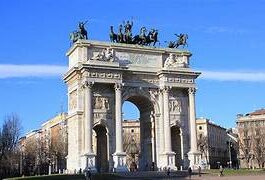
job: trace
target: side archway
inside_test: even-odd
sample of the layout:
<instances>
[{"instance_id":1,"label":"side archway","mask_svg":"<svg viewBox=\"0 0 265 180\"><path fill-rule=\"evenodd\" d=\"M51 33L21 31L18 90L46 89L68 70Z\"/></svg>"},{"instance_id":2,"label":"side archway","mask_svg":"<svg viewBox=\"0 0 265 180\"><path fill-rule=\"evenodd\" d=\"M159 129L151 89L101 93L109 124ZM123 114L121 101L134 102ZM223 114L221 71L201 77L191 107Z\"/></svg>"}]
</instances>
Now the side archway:
<instances>
[{"instance_id":1,"label":"side archway","mask_svg":"<svg viewBox=\"0 0 265 180\"><path fill-rule=\"evenodd\" d=\"M101 124L97 124L99 125L94 126L93 130L94 130L96 137L96 167L98 172L108 172L109 168L108 153L108 143L107 130L105 126Z\"/></svg>"}]
</instances>

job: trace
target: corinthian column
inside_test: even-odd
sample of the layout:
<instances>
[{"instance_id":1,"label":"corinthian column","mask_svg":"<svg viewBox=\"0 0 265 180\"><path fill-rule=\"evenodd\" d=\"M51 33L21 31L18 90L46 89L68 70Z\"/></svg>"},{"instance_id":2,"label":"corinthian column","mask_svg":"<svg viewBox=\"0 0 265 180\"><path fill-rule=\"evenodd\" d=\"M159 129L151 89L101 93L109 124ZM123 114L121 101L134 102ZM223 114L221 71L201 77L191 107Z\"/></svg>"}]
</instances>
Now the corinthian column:
<instances>
[{"instance_id":1,"label":"corinthian column","mask_svg":"<svg viewBox=\"0 0 265 180\"><path fill-rule=\"evenodd\" d=\"M96 171L95 164L95 156L96 156L93 152L92 144L92 140L93 120L93 109L92 105L93 101L92 94L92 87L93 83L88 81L84 81L83 87L84 87L85 104L84 111L85 111L84 114L85 115L84 120L84 129L83 127L84 133L84 159L82 162L82 167L86 168L84 169L86 170L90 169L90 171Z\"/></svg>"},{"instance_id":2,"label":"corinthian column","mask_svg":"<svg viewBox=\"0 0 265 180\"><path fill-rule=\"evenodd\" d=\"M190 133L190 150L188 154L188 157L190 161L190 167L193 169L197 169L198 167L200 155L200 153L197 149L197 143L196 126L196 122L195 105L195 95L196 89L194 88L190 88L188 89L189 99L189 115Z\"/></svg>"},{"instance_id":3,"label":"corinthian column","mask_svg":"<svg viewBox=\"0 0 265 180\"><path fill-rule=\"evenodd\" d=\"M169 87L165 87L163 93L163 100L164 104L163 102L164 112L164 136L165 134L164 138L166 139L164 139L165 143L165 149L164 149L166 153L171 152L172 152L171 137L170 121L169 116Z\"/></svg>"},{"instance_id":4,"label":"corinthian column","mask_svg":"<svg viewBox=\"0 0 265 180\"><path fill-rule=\"evenodd\" d=\"M123 152L122 135L122 107L121 102L122 104L121 95L121 91L122 85L120 84L115 84L115 109L116 125L116 153L118 153Z\"/></svg>"},{"instance_id":5,"label":"corinthian column","mask_svg":"<svg viewBox=\"0 0 265 180\"><path fill-rule=\"evenodd\" d=\"M88 154L93 153L92 144L92 125L93 117L92 100L92 85L94 85L90 82L86 81L84 85L85 87L85 114L84 127L85 145L85 153Z\"/></svg>"},{"instance_id":6,"label":"corinthian column","mask_svg":"<svg viewBox=\"0 0 265 180\"><path fill-rule=\"evenodd\" d=\"M163 90L163 107L164 113L163 111L164 121L164 143L165 147L164 148L164 152L165 158L163 163L165 167L169 168L172 170L177 170L177 168L175 165L175 152L172 151L171 133L170 120L169 100L169 93L170 87L166 86L165 86Z\"/></svg>"},{"instance_id":7,"label":"corinthian column","mask_svg":"<svg viewBox=\"0 0 265 180\"><path fill-rule=\"evenodd\" d=\"M197 152L197 144L196 127L196 122L195 105L195 95L196 89L194 88L189 88L188 93L189 91L189 114L190 120L189 118L190 126L190 147L191 147L190 151L193 152Z\"/></svg>"},{"instance_id":8,"label":"corinthian column","mask_svg":"<svg viewBox=\"0 0 265 180\"><path fill-rule=\"evenodd\" d=\"M123 150L122 131L123 131L122 126L122 95L122 84L115 84L115 109L116 129L115 127L116 135L116 150L114 154L113 155L114 167L114 171L117 172L123 172L128 171L127 167L126 166L126 154Z\"/></svg>"}]
</instances>

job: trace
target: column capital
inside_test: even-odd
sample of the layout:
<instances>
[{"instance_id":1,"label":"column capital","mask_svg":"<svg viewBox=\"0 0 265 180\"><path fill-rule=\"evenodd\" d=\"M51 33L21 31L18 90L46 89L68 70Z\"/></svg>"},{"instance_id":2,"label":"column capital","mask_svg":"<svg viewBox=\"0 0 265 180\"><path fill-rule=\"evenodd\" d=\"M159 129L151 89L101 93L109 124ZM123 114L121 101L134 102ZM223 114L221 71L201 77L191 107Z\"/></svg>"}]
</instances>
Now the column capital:
<instances>
[{"instance_id":1,"label":"column capital","mask_svg":"<svg viewBox=\"0 0 265 180\"><path fill-rule=\"evenodd\" d=\"M159 89L163 92L164 92L168 93L171 89L173 87L169 86L164 86Z\"/></svg>"},{"instance_id":2,"label":"column capital","mask_svg":"<svg viewBox=\"0 0 265 180\"><path fill-rule=\"evenodd\" d=\"M191 94L195 95L196 92L196 88L192 87L188 88L188 93Z\"/></svg>"},{"instance_id":3,"label":"column capital","mask_svg":"<svg viewBox=\"0 0 265 180\"><path fill-rule=\"evenodd\" d=\"M84 80L83 82L82 80L82 87L84 88L88 87L87 88L91 89L94 83L93 81Z\"/></svg>"},{"instance_id":4,"label":"column capital","mask_svg":"<svg viewBox=\"0 0 265 180\"><path fill-rule=\"evenodd\" d=\"M123 84L121 83L115 83L114 88L115 86L115 90L121 90L123 86Z\"/></svg>"}]
</instances>

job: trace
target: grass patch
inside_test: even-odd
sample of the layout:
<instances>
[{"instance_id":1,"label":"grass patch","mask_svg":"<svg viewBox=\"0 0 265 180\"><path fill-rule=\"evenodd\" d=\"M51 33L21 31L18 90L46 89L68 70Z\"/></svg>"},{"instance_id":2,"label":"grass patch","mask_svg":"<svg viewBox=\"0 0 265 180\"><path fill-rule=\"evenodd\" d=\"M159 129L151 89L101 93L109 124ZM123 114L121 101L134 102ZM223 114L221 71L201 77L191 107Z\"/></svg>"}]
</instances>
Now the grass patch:
<instances>
[{"instance_id":1,"label":"grass patch","mask_svg":"<svg viewBox=\"0 0 265 180\"><path fill-rule=\"evenodd\" d=\"M243 175L241 176L248 175L258 175L265 174L265 169L237 169L236 170L232 169L224 169L223 174L226 176L230 176ZM212 169L210 170L206 170L202 172L209 174L210 175L219 175L219 169Z\"/></svg>"},{"instance_id":2,"label":"grass patch","mask_svg":"<svg viewBox=\"0 0 265 180\"><path fill-rule=\"evenodd\" d=\"M33 176L17 177L5 179L8 180L42 180L85 180L85 176L83 175L75 175L61 174L58 174L54 175L47 175L37 176ZM113 174L104 173L100 174L93 174L92 177L93 180L112 180L119 179L120 176Z\"/></svg>"}]
</instances>

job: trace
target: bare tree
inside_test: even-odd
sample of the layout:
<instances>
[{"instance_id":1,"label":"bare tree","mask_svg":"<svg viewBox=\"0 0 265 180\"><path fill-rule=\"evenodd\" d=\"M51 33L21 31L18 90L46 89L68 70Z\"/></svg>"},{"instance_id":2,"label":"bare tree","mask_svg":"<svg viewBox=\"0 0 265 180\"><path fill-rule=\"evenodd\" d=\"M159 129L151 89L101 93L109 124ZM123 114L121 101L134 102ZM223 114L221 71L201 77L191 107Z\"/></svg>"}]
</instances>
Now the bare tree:
<instances>
[{"instance_id":1,"label":"bare tree","mask_svg":"<svg viewBox=\"0 0 265 180\"><path fill-rule=\"evenodd\" d=\"M18 174L19 158L18 142L19 138L21 129L21 125L18 117L16 114L6 115L1 129L0 127L0 176L2 177L6 177L14 175Z\"/></svg>"},{"instance_id":2,"label":"bare tree","mask_svg":"<svg viewBox=\"0 0 265 180\"><path fill-rule=\"evenodd\" d=\"M23 172L27 175L46 174L48 173L48 169L49 161L50 156L49 149L45 141L45 139L43 139L41 135L41 131L37 131L32 136L27 138L24 145L24 170Z\"/></svg>"},{"instance_id":3,"label":"bare tree","mask_svg":"<svg viewBox=\"0 0 265 180\"><path fill-rule=\"evenodd\" d=\"M57 170L66 168L66 164L67 148L67 135L66 128L64 127L58 126L59 128L56 135L52 137L49 138L51 138L51 142L49 145L49 149L50 157L51 161L55 164L55 171L59 171Z\"/></svg>"},{"instance_id":4,"label":"bare tree","mask_svg":"<svg viewBox=\"0 0 265 180\"><path fill-rule=\"evenodd\" d=\"M253 138L253 154L258 164L259 168L262 168L264 166L265 160L265 134L264 130L263 130L259 127L258 126L255 130L255 136Z\"/></svg>"},{"instance_id":5,"label":"bare tree","mask_svg":"<svg viewBox=\"0 0 265 180\"><path fill-rule=\"evenodd\" d=\"M244 160L248 167L250 166L251 154L251 140L248 136L248 138L244 138L243 140L243 138L239 139L238 143L239 143L240 159Z\"/></svg>"}]
</instances>

